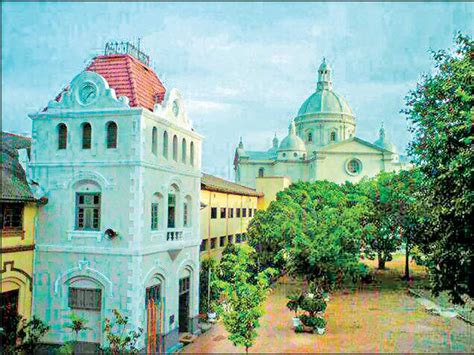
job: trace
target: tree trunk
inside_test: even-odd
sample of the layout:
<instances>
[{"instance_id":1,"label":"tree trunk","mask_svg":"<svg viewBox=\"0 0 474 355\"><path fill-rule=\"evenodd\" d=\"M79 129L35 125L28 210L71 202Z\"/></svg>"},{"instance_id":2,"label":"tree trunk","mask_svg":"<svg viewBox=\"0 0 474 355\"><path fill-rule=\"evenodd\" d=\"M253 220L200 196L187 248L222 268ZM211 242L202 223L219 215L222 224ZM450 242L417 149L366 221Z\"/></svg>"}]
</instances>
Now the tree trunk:
<instances>
[{"instance_id":1,"label":"tree trunk","mask_svg":"<svg viewBox=\"0 0 474 355\"><path fill-rule=\"evenodd\" d=\"M385 257L381 254L383 253L378 253L378 269L381 270L385 270L385 261L386 263Z\"/></svg>"},{"instance_id":2,"label":"tree trunk","mask_svg":"<svg viewBox=\"0 0 474 355\"><path fill-rule=\"evenodd\" d=\"M408 281L409 281L410 276L409 265L409 256L410 252L409 245L409 240L407 235L406 245L405 258L405 274L402 279Z\"/></svg>"},{"instance_id":3,"label":"tree trunk","mask_svg":"<svg viewBox=\"0 0 474 355\"><path fill-rule=\"evenodd\" d=\"M247 355L248 353L249 347L246 346L245 349Z\"/></svg>"}]
</instances>

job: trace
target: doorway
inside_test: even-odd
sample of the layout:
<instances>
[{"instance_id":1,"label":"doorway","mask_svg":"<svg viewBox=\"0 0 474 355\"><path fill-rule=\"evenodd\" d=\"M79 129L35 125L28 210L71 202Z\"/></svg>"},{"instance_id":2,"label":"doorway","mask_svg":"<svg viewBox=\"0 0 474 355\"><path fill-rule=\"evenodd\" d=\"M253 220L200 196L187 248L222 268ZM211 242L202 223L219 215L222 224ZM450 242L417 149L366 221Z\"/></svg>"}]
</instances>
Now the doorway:
<instances>
[{"instance_id":1,"label":"doorway","mask_svg":"<svg viewBox=\"0 0 474 355\"><path fill-rule=\"evenodd\" d=\"M162 347L162 342L161 335L163 331L162 326L162 315L163 311L161 301L161 285L157 284L146 288L145 302L147 315L147 326L146 335L147 353L161 353Z\"/></svg>"},{"instance_id":2,"label":"doorway","mask_svg":"<svg viewBox=\"0 0 474 355\"><path fill-rule=\"evenodd\" d=\"M190 277L186 277L179 280L179 332L184 333L189 332L189 324L190 302Z\"/></svg>"},{"instance_id":3,"label":"doorway","mask_svg":"<svg viewBox=\"0 0 474 355\"><path fill-rule=\"evenodd\" d=\"M4 345L6 342L5 335L11 333L16 332L16 326L18 324L14 321L18 314L18 307L19 289L1 293L0 304L0 327L4 330L0 334L0 344Z\"/></svg>"}]
</instances>

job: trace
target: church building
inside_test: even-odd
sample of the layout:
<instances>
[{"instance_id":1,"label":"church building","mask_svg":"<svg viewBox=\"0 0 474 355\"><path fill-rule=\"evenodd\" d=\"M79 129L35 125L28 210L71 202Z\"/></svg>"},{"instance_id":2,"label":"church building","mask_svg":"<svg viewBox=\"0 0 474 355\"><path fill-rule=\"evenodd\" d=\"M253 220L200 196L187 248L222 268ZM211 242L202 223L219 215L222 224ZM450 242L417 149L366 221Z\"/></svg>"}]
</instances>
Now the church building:
<instances>
[{"instance_id":1,"label":"church building","mask_svg":"<svg viewBox=\"0 0 474 355\"><path fill-rule=\"evenodd\" d=\"M288 135L280 142L275 135L272 146L267 151L254 151L245 149L244 144L241 138L235 153L234 164L236 182L255 189L257 178L270 177L285 177L292 182L325 180L341 183L348 181L355 182L366 176L371 177L382 171L397 171L407 166L402 160L395 147L388 139L382 126L379 133L379 138L372 143L356 137L356 118L348 103L342 96L333 91L331 69L328 63L324 59L318 70L318 79L315 92L302 104L295 118L291 120L288 129Z\"/></svg>"},{"instance_id":2,"label":"church building","mask_svg":"<svg viewBox=\"0 0 474 355\"><path fill-rule=\"evenodd\" d=\"M48 203L39 209L36 234L35 277L33 313L52 326L44 341L58 345L75 337L66 327L72 314L83 317L90 329L79 333L79 341L94 347L106 345L103 322L107 318L113 320L114 308L130 319L130 329L146 328L137 345L151 353L172 351L178 347L180 334L197 332L200 234L199 219L202 136L193 130L181 94L175 89L167 91L149 64L149 58L130 43L109 43L104 55L96 56L45 109L30 115L33 122L30 175L42 188Z\"/></svg>"}]
</instances>

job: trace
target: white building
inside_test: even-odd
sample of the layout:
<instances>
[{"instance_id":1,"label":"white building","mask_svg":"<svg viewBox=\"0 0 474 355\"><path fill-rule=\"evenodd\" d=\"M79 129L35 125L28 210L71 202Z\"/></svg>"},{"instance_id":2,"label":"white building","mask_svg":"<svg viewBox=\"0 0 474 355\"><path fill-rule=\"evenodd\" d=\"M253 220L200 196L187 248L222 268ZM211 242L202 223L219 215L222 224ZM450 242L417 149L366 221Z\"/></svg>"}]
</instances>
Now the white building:
<instances>
[{"instance_id":1,"label":"white building","mask_svg":"<svg viewBox=\"0 0 474 355\"><path fill-rule=\"evenodd\" d=\"M156 331L164 336L156 338L157 346L169 351L178 345L178 333L197 331L199 266L199 204L202 137L192 130L181 95L174 89L166 93L158 77L146 63L147 57L126 43L121 49L117 46L108 46L106 55L96 57L86 70L75 77L67 88L42 111L30 115L33 122L31 176L45 192L49 202L40 210L36 231L34 313L52 326L46 341L54 344L73 339L73 334L64 327L71 313L85 317L91 330L80 333L80 341L104 344L103 323L105 318L112 318L112 310L116 308L130 318L132 328L145 327L145 335L139 341L143 348L152 329L147 329L147 306L152 298L158 304Z\"/></svg>"},{"instance_id":2,"label":"white building","mask_svg":"<svg viewBox=\"0 0 474 355\"><path fill-rule=\"evenodd\" d=\"M279 143L277 136L273 140L273 145L267 151L253 151L245 149L242 139L236 150L234 163L236 182L255 188L257 178L268 177L287 177L291 182L325 180L341 183L348 181L355 182L366 176L373 176L382 171L397 171L407 167L393 145L386 136L384 128L380 129L379 139L372 143L356 137L356 118L348 103L342 96L334 92L332 86L331 69L324 59L318 70L318 78L315 91L301 106L296 116L289 125L288 135Z\"/></svg>"}]
</instances>

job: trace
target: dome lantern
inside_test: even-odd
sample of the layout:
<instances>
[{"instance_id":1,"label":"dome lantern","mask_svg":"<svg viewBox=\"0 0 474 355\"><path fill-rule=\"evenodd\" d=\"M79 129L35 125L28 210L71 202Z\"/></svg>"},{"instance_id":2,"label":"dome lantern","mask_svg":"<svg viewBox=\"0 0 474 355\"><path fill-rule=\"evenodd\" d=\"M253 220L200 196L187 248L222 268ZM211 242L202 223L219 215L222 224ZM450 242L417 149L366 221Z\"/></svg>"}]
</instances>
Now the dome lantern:
<instances>
[{"instance_id":1,"label":"dome lantern","mask_svg":"<svg viewBox=\"0 0 474 355\"><path fill-rule=\"evenodd\" d=\"M332 88L331 75L331 69L325 58L323 58L323 61L320 66L318 70L317 92L319 90L325 90L323 89L331 90Z\"/></svg>"}]
</instances>

